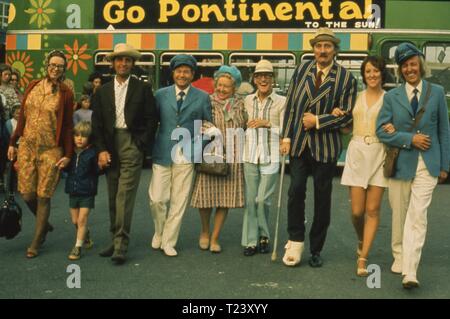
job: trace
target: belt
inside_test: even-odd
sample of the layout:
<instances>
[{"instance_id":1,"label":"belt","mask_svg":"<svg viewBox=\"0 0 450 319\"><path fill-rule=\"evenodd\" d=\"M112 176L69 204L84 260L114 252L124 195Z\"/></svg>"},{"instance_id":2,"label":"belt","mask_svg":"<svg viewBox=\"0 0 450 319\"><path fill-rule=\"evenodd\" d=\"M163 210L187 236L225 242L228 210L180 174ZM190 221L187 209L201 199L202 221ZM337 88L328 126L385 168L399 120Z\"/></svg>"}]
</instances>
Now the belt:
<instances>
[{"instance_id":1,"label":"belt","mask_svg":"<svg viewBox=\"0 0 450 319\"><path fill-rule=\"evenodd\" d=\"M375 143L381 143L377 137L375 136L371 136L368 135L364 136L354 136L353 135L352 140L359 142L362 142L368 145Z\"/></svg>"}]
</instances>

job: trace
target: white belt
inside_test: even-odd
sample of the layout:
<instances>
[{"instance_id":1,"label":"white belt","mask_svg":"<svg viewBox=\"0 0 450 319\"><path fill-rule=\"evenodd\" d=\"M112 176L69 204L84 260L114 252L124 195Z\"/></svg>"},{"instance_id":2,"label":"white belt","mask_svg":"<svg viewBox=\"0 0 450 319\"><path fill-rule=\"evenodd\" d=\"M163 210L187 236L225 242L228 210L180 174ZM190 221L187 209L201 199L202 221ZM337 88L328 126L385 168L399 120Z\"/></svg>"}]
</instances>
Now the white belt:
<instances>
[{"instance_id":1,"label":"white belt","mask_svg":"<svg viewBox=\"0 0 450 319\"><path fill-rule=\"evenodd\" d=\"M381 143L377 137L375 136L371 136L368 135L364 136L354 136L353 135L352 140L359 142L362 142L368 145L375 143Z\"/></svg>"}]
</instances>

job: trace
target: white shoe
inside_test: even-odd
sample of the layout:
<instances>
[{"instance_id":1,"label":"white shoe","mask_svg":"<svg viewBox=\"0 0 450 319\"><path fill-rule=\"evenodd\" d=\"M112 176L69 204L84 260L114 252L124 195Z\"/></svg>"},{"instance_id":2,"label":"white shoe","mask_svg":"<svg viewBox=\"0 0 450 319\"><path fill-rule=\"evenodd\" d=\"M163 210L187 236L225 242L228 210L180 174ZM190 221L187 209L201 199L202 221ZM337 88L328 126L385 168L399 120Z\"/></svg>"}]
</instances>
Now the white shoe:
<instances>
[{"instance_id":1,"label":"white shoe","mask_svg":"<svg viewBox=\"0 0 450 319\"><path fill-rule=\"evenodd\" d=\"M283 258L283 262L286 266L290 266L292 267L297 265L300 263L302 255L304 248L304 244L303 242L299 242L291 241L289 240L285 246L285 254Z\"/></svg>"},{"instance_id":2,"label":"white shoe","mask_svg":"<svg viewBox=\"0 0 450 319\"><path fill-rule=\"evenodd\" d=\"M160 236L156 234L155 233L152 239L151 246L154 249L160 249L161 247L162 240L161 236Z\"/></svg>"},{"instance_id":3,"label":"white shoe","mask_svg":"<svg viewBox=\"0 0 450 319\"><path fill-rule=\"evenodd\" d=\"M165 246L163 249L163 250L165 254L166 255L170 257L174 257L177 256L177 252L174 248L169 246Z\"/></svg>"},{"instance_id":4,"label":"white shoe","mask_svg":"<svg viewBox=\"0 0 450 319\"><path fill-rule=\"evenodd\" d=\"M400 260L396 259L393 263L391 267L391 272L397 274L401 274L402 272L402 264Z\"/></svg>"},{"instance_id":5,"label":"white shoe","mask_svg":"<svg viewBox=\"0 0 450 319\"><path fill-rule=\"evenodd\" d=\"M416 277L414 276L408 275L404 275L403 278L402 282L403 288L408 289L415 288L419 287L419 283Z\"/></svg>"}]
</instances>

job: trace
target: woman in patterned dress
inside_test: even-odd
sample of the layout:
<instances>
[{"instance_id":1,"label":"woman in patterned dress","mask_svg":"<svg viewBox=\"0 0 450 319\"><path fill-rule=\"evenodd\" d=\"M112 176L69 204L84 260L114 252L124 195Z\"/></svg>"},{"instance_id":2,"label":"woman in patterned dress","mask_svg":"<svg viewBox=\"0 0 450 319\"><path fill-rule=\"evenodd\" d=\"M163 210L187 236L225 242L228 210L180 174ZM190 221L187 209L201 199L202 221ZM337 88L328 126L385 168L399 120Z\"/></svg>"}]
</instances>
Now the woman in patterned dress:
<instances>
[{"instance_id":1,"label":"woman in patterned dress","mask_svg":"<svg viewBox=\"0 0 450 319\"><path fill-rule=\"evenodd\" d=\"M236 67L223 66L215 73L215 93L211 95L213 125L220 131L224 147L226 160L231 166L231 173L225 177L199 173L196 178L191 202L192 206L199 209L202 227L199 242L200 249L209 250L214 253L221 253L221 248L218 239L229 209L244 207L244 190L243 169L241 156L243 148L244 136L244 130L246 126L247 118L243 99L234 95L241 82L241 74ZM216 208L212 233L210 235L210 219L213 208ZM233 129L235 134L230 134Z\"/></svg>"},{"instance_id":2,"label":"woman in patterned dress","mask_svg":"<svg viewBox=\"0 0 450 319\"><path fill-rule=\"evenodd\" d=\"M50 211L50 201L59 180L60 170L67 166L73 153L73 140L72 136L73 122L73 93L62 81L68 63L63 52L55 50L49 53L46 60L46 78L31 82L25 93L16 130L10 140L8 151L8 160L13 160L17 156L18 178L18 189L31 212L36 215L36 223L34 237L26 253L27 258L37 257L39 247L43 242L48 231L52 231L52 227L48 222ZM16 152L16 143L19 137L21 142Z\"/></svg>"}]
</instances>

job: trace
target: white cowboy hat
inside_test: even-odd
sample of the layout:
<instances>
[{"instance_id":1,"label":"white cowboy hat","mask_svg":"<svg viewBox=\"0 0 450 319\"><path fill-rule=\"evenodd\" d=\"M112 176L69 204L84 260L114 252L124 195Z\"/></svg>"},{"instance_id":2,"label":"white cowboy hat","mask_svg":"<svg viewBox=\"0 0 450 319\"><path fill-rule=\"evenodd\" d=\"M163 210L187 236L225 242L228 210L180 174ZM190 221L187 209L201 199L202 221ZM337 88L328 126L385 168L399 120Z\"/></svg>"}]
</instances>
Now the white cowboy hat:
<instances>
[{"instance_id":1,"label":"white cowboy hat","mask_svg":"<svg viewBox=\"0 0 450 319\"><path fill-rule=\"evenodd\" d=\"M111 61L116 57L121 56L125 56L133 58L135 60L139 60L141 57L141 53L132 46L126 43L119 43L114 47L114 51L107 55L107 60Z\"/></svg>"}]
</instances>

